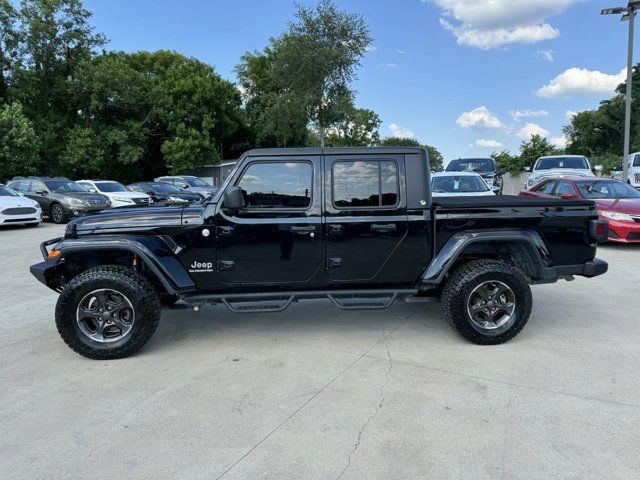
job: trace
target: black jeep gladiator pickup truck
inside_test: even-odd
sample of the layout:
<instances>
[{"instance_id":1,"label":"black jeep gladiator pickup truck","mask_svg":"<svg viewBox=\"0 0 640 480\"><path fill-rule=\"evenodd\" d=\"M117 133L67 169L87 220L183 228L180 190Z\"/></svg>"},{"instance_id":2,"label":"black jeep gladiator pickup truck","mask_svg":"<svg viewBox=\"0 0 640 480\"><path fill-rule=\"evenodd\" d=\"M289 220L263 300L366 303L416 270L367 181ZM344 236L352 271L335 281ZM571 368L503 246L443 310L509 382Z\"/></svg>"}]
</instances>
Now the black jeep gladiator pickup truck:
<instances>
[{"instance_id":1,"label":"black jeep gladiator pickup truck","mask_svg":"<svg viewBox=\"0 0 640 480\"><path fill-rule=\"evenodd\" d=\"M431 199L428 156L424 148L356 148L262 149L245 153L217 193L195 206L107 211L70 222L64 236L41 244L44 262L31 266L32 275L59 294L55 315L57 328L64 341L77 353L95 359L121 358L135 353L150 339L158 324L162 307L199 309L200 305L221 303L234 312L277 312L302 299L326 298L341 309L387 308L397 299L408 301L441 301L445 319L465 338L477 344L498 344L513 338L525 325L533 308L529 284L549 283L577 275L591 277L606 273L607 263L595 258L597 244L607 238L607 224L599 220L594 204L586 201L555 200L508 196Z\"/></svg>"}]
</instances>

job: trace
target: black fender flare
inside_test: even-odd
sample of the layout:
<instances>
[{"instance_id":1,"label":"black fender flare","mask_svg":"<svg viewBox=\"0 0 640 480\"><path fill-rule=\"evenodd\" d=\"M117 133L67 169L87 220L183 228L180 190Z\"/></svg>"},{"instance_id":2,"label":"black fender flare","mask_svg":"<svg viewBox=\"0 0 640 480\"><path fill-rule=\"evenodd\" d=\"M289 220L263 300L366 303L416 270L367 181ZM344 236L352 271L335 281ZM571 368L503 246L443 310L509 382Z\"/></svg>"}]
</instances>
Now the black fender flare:
<instances>
[{"instance_id":1,"label":"black fender flare","mask_svg":"<svg viewBox=\"0 0 640 480\"><path fill-rule=\"evenodd\" d=\"M167 243L157 236L133 236L129 238L113 237L101 234L99 238L91 238L65 239L56 245L55 249L60 251L57 262L49 265L42 273L46 278L46 270L56 268L64 258L73 253L97 251L125 251L137 255L147 268L154 273L168 293L172 294L196 291L196 286L186 270L178 260L171 248Z\"/></svg>"},{"instance_id":2,"label":"black fender flare","mask_svg":"<svg viewBox=\"0 0 640 480\"><path fill-rule=\"evenodd\" d=\"M458 232L451 237L434 257L421 277L421 283L429 285L440 285L455 262L467 246L476 243L509 242L518 242L525 245L535 262L538 272L533 280L534 283L552 283L558 280L558 274L552 264L550 254L544 241L536 230L528 228L518 228L516 229L472 230Z\"/></svg>"}]
</instances>

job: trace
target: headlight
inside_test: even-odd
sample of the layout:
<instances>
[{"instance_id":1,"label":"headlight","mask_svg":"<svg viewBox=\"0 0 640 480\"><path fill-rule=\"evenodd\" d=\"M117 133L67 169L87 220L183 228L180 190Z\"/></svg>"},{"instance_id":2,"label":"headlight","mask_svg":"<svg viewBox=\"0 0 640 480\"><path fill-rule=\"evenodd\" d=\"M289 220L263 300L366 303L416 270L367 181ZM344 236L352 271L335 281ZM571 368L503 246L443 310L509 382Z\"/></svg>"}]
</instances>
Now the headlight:
<instances>
[{"instance_id":1,"label":"headlight","mask_svg":"<svg viewBox=\"0 0 640 480\"><path fill-rule=\"evenodd\" d=\"M134 201L127 197L113 197L113 199L117 202L127 202L134 203L132 202Z\"/></svg>"},{"instance_id":2,"label":"headlight","mask_svg":"<svg viewBox=\"0 0 640 480\"><path fill-rule=\"evenodd\" d=\"M484 178L485 183L490 187L493 186L494 182L494 178Z\"/></svg>"},{"instance_id":3,"label":"headlight","mask_svg":"<svg viewBox=\"0 0 640 480\"><path fill-rule=\"evenodd\" d=\"M537 183L538 180L535 178L529 178L527 184L530 187Z\"/></svg>"},{"instance_id":4,"label":"headlight","mask_svg":"<svg viewBox=\"0 0 640 480\"><path fill-rule=\"evenodd\" d=\"M88 203L82 200L70 197L65 197L65 200L69 205L74 206L84 206L88 205Z\"/></svg>"},{"instance_id":5,"label":"headlight","mask_svg":"<svg viewBox=\"0 0 640 480\"><path fill-rule=\"evenodd\" d=\"M624 221L633 221L632 215L615 212L600 210L599 213L602 216L613 220Z\"/></svg>"}]
</instances>

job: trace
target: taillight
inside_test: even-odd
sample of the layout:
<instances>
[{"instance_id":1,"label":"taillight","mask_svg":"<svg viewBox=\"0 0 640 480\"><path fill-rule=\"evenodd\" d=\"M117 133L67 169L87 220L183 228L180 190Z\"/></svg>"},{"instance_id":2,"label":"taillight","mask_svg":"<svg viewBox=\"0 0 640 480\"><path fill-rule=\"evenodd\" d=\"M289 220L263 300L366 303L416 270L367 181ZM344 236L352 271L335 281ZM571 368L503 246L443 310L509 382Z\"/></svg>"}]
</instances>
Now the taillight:
<instances>
[{"instance_id":1,"label":"taillight","mask_svg":"<svg viewBox=\"0 0 640 480\"><path fill-rule=\"evenodd\" d=\"M599 220L591 220L589 226L589 234L590 238L599 243L607 242L608 236L608 222L605 220Z\"/></svg>"}]
</instances>

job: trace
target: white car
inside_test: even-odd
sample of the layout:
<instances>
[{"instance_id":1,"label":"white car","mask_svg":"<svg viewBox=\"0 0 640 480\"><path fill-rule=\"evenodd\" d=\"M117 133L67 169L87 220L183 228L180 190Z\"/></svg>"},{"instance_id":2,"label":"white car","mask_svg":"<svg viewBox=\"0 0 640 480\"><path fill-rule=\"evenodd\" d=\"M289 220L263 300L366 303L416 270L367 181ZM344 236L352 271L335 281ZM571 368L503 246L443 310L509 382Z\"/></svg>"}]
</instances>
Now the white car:
<instances>
[{"instance_id":1,"label":"white car","mask_svg":"<svg viewBox=\"0 0 640 480\"><path fill-rule=\"evenodd\" d=\"M144 193L132 191L119 182L107 180L81 180L76 182L82 186L87 191L93 193L100 193L106 196L111 200L111 204L113 208L139 206L147 206L151 204L151 197Z\"/></svg>"},{"instance_id":2,"label":"white car","mask_svg":"<svg viewBox=\"0 0 640 480\"><path fill-rule=\"evenodd\" d=\"M640 152L636 152L629 155L628 162L628 175L626 181L632 186L636 188L640 188Z\"/></svg>"},{"instance_id":3,"label":"white car","mask_svg":"<svg viewBox=\"0 0 640 480\"><path fill-rule=\"evenodd\" d=\"M578 155L558 155L554 156L544 156L537 159L533 167L533 169L525 185L525 190L540 182L547 177L595 177L591 165L587 157Z\"/></svg>"},{"instance_id":4,"label":"white car","mask_svg":"<svg viewBox=\"0 0 640 480\"><path fill-rule=\"evenodd\" d=\"M490 189L480 174L472 172L464 172L447 171L443 172L437 172L431 174L432 197L470 196L493 196L500 190L500 186L494 186Z\"/></svg>"},{"instance_id":5,"label":"white car","mask_svg":"<svg viewBox=\"0 0 640 480\"><path fill-rule=\"evenodd\" d=\"M42 220L42 211L40 205L35 201L25 197L5 185L0 184L0 225L21 225L35 226L39 225Z\"/></svg>"}]
</instances>

